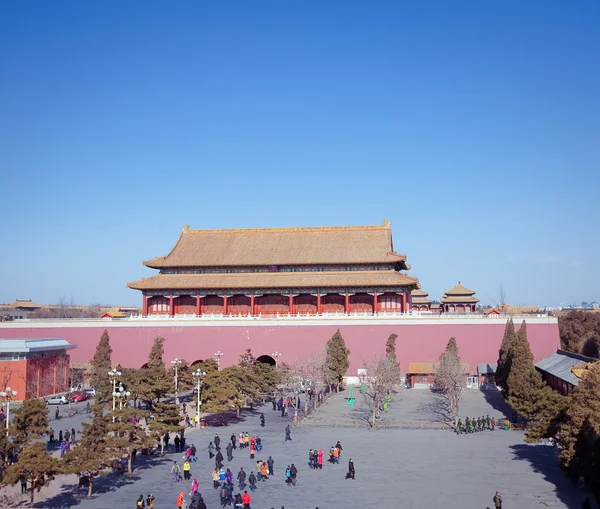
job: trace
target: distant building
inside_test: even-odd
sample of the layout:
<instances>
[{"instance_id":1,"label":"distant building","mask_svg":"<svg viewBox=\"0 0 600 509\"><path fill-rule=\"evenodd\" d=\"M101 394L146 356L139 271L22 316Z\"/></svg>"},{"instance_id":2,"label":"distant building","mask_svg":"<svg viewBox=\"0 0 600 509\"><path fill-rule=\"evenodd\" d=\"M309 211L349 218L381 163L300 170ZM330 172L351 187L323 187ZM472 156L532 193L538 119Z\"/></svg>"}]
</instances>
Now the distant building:
<instances>
[{"instance_id":1,"label":"distant building","mask_svg":"<svg viewBox=\"0 0 600 509\"><path fill-rule=\"evenodd\" d=\"M405 382L410 388L419 389L430 389L435 387L435 375L439 364L437 363L425 362L421 363L415 362L417 363L409 363L408 370L406 375ZM477 383L477 377L470 373L470 365L467 363L461 363L464 375L464 387L469 388L478 388Z\"/></svg>"},{"instance_id":2,"label":"distant building","mask_svg":"<svg viewBox=\"0 0 600 509\"><path fill-rule=\"evenodd\" d=\"M450 290L446 291L441 301L442 305L442 311L445 313L471 313L476 312L476 307L479 300L473 296L476 292L465 287L459 281L457 285Z\"/></svg>"},{"instance_id":3,"label":"distant building","mask_svg":"<svg viewBox=\"0 0 600 509\"><path fill-rule=\"evenodd\" d=\"M122 319L128 317L126 316L129 316L122 312L118 311L115 311L111 312L107 312L101 315L102 320Z\"/></svg>"},{"instance_id":4,"label":"distant building","mask_svg":"<svg viewBox=\"0 0 600 509\"><path fill-rule=\"evenodd\" d=\"M42 306L33 302L30 300L16 299L15 301L9 304L0 304L0 321L9 321L23 319L27 319L28 315L28 312L40 309Z\"/></svg>"},{"instance_id":5,"label":"distant building","mask_svg":"<svg viewBox=\"0 0 600 509\"><path fill-rule=\"evenodd\" d=\"M502 314L501 313L498 309L494 308L491 308L484 310L483 313L485 316L494 317L498 317Z\"/></svg>"},{"instance_id":6,"label":"distant building","mask_svg":"<svg viewBox=\"0 0 600 509\"><path fill-rule=\"evenodd\" d=\"M36 339L0 339L0 376L7 387L17 391L17 400L21 400L47 396L52 394L64 392L69 389L69 378L70 358L66 351L77 347L61 338L38 338Z\"/></svg>"},{"instance_id":7,"label":"distant building","mask_svg":"<svg viewBox=\"0 0 600 509\"><path fill-rule=\"evenodd\" d=\"M428 297L429 294L421 289L416 289L411 291L412 303L412 311L426 312L430 312L430 309L432 302Z\"/></svg>"}]
</instances>

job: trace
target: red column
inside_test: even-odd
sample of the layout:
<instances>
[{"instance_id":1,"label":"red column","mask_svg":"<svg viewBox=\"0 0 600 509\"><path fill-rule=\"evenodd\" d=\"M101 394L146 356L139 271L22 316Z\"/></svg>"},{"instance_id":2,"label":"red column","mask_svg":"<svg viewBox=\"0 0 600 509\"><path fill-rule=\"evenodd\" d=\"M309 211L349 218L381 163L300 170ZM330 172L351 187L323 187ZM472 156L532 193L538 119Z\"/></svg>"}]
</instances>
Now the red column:
<instances>
[{"instance_id":1,"label":"red column","mask_svg":"<svg viewBox=\"0 0 600 509\"><path fill-rule=\"evenodd\" d=\"M201 315L201 299L200 295L196 295L196 314L197 316Z\"/></svg>"},{"instance_id":2,"label":"red column","mask_svg":"<svg viewBox=\"0 0 600 509\"><path fill-rule=\"evenodd\" d=\"M404 314L405 313L408 311L407 306L407 296L406 292L403 292L402 295L401 310Z\"/></svg>"},{"instance_id":3,"label":"red column","mask_svg":"<svg viewBox=\"0 0 600 509\"><path fill-rule=\"evenodd\" d=\"M254 316L255 312L255 298L254 294L251 294L250 299L250 312L251 316Z\"/></svg>"},{"instance_id":4,"label":"red column","mask_svg":"<svg viewBox=\"0 0 600 509\"><path fill-rule=\"evenodd\" d=\"M289 296L289 313L291 314L295 314L293 313L293 309L294 301L293 296L291 293Z\"/></svg>"},{"instance_id":5,"label":"red column","mask_svg":"<svg viewBox=\"0 0 600 509\"><path fill-rule=\"evenodd\" d=\"M228 313L228 298L225 294L225 296L223 296L223 315L227 315Z\"/></svg>"},{"instance_id":6,"label":"red column","mask_svg":"<svg viewBox=\"0 0 600 509\"><path fill-rule=\"evenodd\" d=\"M145 295L143 295L142 315L144 317L148 316L147 315L147 296Z\"/></svg>"},{"instance_id":7,"label":"red column","mask_svg":"<svg viewBox=\"0 0 600 509\"><path fill-rule=\"evenodd\" d=\"M170 316L174 317L174 299L173 295L170 295L169 298L170 312Z\"/></svg>"},{"instance_id":8,"label":"red column","mask_svg":"<svg viewBox=\"0 0 600 509\"><path fill-rule=\"evenodd\" d=\"M348 292L346 292L345 297L345 313L349 315L351 310L350 309L350 300Z\"/></svg>"},{"instance_id":9,"label":"red column","mask_svg":"<svg viewBox=\"0 0 600 509\"><path fill-rule=\"evenodd\" d=\"M317 295L317 315L318 315L322 314L321 303L321 295L319 292Z\"/></svg>"},{"instance_id":10,"label":"red column","mask_svg":"<svg viewBox=\"0 0 600 509\"><path fill-rule=\"evenodd\" d=\"M374 292L373 309L373 313L376 314L378 313L378 299L377 292Z\"/></svg>"}]
</instances>

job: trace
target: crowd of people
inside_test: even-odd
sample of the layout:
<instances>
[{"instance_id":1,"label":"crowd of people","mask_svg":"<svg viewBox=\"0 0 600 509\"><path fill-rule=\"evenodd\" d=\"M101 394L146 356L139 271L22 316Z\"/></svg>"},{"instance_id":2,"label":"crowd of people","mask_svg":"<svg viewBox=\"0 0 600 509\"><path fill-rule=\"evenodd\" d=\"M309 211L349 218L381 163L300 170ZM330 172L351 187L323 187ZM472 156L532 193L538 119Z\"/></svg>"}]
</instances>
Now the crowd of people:
<instances>
[{"instance_id":1,"label":"crowd of people","mask_svg":"<svg viewBox=\"0 0 600 509\"><path fill-rule=\"evenodd\" d=\"M479 431L489 430L494 431L496 424L496 420L488 415L486 417L472 418L466 417L464 425L461 419L458 419L457 425L455 430L457 434L470 433L481 432Z\"/></svg>"}]
</instances>

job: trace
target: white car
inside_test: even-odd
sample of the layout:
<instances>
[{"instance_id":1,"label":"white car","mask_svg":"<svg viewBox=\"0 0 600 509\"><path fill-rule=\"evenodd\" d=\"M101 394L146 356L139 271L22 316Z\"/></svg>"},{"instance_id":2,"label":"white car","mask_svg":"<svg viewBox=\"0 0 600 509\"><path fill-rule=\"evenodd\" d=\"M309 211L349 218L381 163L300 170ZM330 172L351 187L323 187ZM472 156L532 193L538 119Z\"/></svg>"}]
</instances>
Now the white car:
<instances>
[{"instance_id":1,"label":"white car","mask_svg":"<svg viewBox=\"0 0 600 509\"><path fill-rule=\"evenodd\" d=\"M50 405L68 404L68 402L67 398L63 395L54 395L47 399L47 404Z\"/></svg>"},{"instance_id":2,"label":"white car","mask_svg":"<svg viewBox=\"0 0 600 509\"><path fill-rule=\"evenodd\" d=\"M96 396L96 390L93 388L87 388L83 391L88 397L92 398Z\"/></svg>"}]
</instances>

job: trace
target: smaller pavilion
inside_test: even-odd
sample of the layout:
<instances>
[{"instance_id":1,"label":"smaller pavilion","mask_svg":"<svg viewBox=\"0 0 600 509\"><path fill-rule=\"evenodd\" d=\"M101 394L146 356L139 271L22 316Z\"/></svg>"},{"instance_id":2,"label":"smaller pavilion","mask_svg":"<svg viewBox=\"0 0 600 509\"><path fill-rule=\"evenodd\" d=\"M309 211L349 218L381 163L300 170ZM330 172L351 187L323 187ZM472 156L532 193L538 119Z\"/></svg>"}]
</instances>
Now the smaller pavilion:
<instances>
[{"instance_id":1,"label":"smaller pavilion","mask_svg":"<svg viewBox=\"0 0 600 509\"><path fill-rule=\"evenodd\" d=\"M446 291L441 301L442 307L442 312L447 313L472 313L476 311L476 307L479 300L473 296L476 292L465 287L459 281L457 285L450 290Z\"/></svg>"},{"instance_id":2,"label":"smaller pavilion","mask_svg":"<svg viewBox=\"0 0 600 509\"><path fill-rule=\"evenodd\" d=\"M411 291L412 303L412 311L431 312L431 307L432 301L428 297L429 294L421 289L416 289Z\"/></svg>"}]
</instances>

